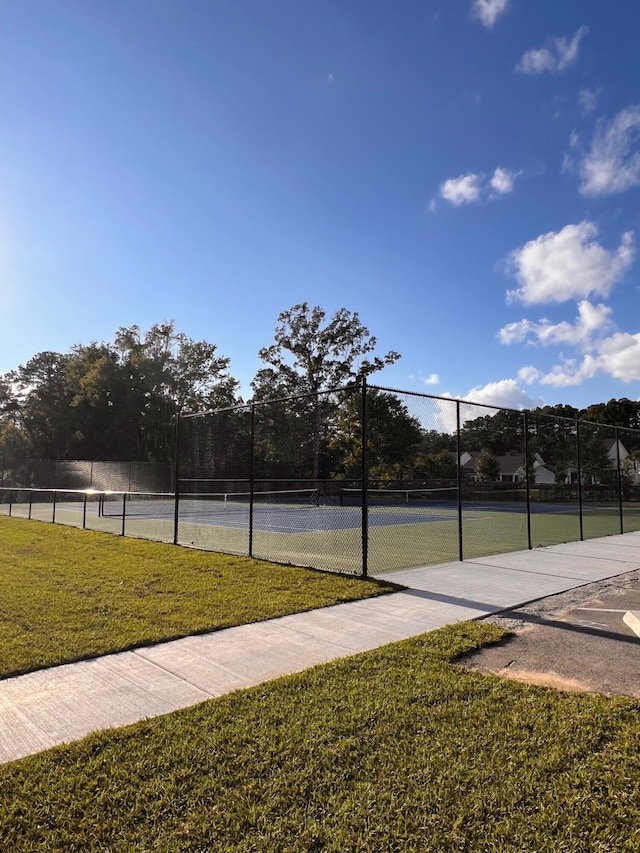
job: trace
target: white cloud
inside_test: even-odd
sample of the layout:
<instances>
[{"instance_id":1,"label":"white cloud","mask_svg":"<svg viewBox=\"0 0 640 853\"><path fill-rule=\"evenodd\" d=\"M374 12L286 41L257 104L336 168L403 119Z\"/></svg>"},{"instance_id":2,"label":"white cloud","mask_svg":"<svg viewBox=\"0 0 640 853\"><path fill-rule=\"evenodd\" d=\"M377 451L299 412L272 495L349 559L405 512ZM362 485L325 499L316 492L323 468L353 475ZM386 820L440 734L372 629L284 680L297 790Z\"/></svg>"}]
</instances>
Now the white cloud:
<instances>
[{"instance_id":1,"label":"white cloud","mask_svg":"<svg viewBox=\"0 0 640 853\"><path fill-rule=\"evenodd\" d=\"M539 379L541 383L558 387L564 387L580 385L587 379L593 378L598 371L598 363L596 358L588 353L580 364L576 359L564 359L561 364L556 366L547 374Z\"/></svg>"},{"instance_id":2,"label":"white cloud","mask_svg":"<svg viewBox=\"0 0 640 853\"><path fill-rule=\"evenodd\" d=\"M473 0L471 11L472 17L480 21L486 28L491 29L494 25L499 17L506 12L509 4L509 0Z\"/></svg>"},{"instance_id":3,"label":"white cloud","mask_svg":"<svg viewBox=\"0 0 640 853\"><path fill-rule=\"evenodd\" d=\"M440 187L440 196L455 206L477 201L480 197L480 187L481 175L470 173L459 177L446 180Z\"/></svg>"},{"instance_id":4,"label":"white cloud","mask_svg":"<svg viewBox=\"0 0 640 853\"><path fill-rule=\"evenodd\" d=\"M506 169L498 167L489 182L491 187L497 194L502 195L507 194L513 191L516 175L516 174Z\"/></svg>"},{"instance_id":5,"label":"white cloud","mask_svg":"<svg viewBox=\"0 0 640 853\"><path fill-rule=\"evenodd\" d=\"M588 27L582 25L569 40L561 37L552 38L546 47L530 50L525 53L516 67L516 70L529 75L537 75L544 72L557 73L563 71L577 59L581 40L589 33Z\"/></svg>"},{"instance_id":6,"label":"white cloud","mask_svg":"<svg viewBox=\"0 0 640 853\"><path fill-rule=\"evenodd\" d=\"M540 378L540 383L559 387L574 386L601 373L623 382L640 381L640 333L634 334L617 332L609 337L599 341L595 351L586 353L580 363L577 359L562 359L560 364L554 366L550 372Z\"/></svg>"},{"instance_id":7,"label":"white cloud","mask_svg":"<svg viewBox=\"0 0 640 853\"><path fill-rule=\"evenodd\" d=\"M532 384L540 378L540 371L536 368L532 366L526 366L518 370L517 376L517 380L522 383L527 385Z\"/></svg>"},{"instance_id":8,"label":"white cloud","mask_svg":"<svg viewBox=\"0 0 640 853\"><path fill-rule=\"evenodd\" d=\"M597 126L589 153L585 156L580 165L580 192L586 196L596 196L622 192L640 185L640 103L629 107L618 113L609 124L600 121Z\"/></svg>"},{"instance_id":9,"label":"white cloud","mask_svg":"<svg viewBox=\"0 0 640 853\"><path fill-rule=\"evenodd\" d=\"M428 209L430 213L434 213L437 211L438 205L436 198L432 198L429 203L428 208Z\"/></svg>"},{"instance_id":10,"label":"white cloud","mask_svg":"<svg viewBox=\"0 0 640 853\"><path fill-rule=\"evenodd\" d=\"M528 340L543 345L556 345L560 344L587 345L591 340L594 334L602 331L611 325L611 308L602 304L595 306L587 300L583 300L578 305L578 316L574 325L565 321L555 324L546 319L536 323L526 320L508 324L500 330L498 336L501 343L508 345L515 343L521 343Z\"/></svg>"},{"instance_id":11,"label":"white cloud","mask_svg":"<svg viewBox=\"0 0 640 853\"><path fill-rule=\"evenodd\" d=\"M497 167L490 179L486 183L483 174L470 173L446 180L441 185L439 191L440 197L456 206L477 202L481 200L484 194L492 192L496 195L506 195L513 191L515 181L520 173L511 171L505 168ZM435 204L433 200L430 206L430 210L435 210Z\"/></svg>"},{"instance_id":12,"label":"white cloud","mask_svg":"<svg viewBox=\"0 0 640 853\"><path fill-rule=\"evenodd\" d=\"M581 88L579 91L577 100L584 116L588 115L596 109L598 100L602 92L602 88L595 89Z\"/></svg>"},{"instance_id":13,"label":"white cloud","mask_svg":"<svg viewBox=\"0 0 640 853\"><path fill-rule=\"evenodd\" d=\"M497 413L492 409L484 408L489 406L519 410L533 408L541 404L541 400L534 400L520 387L515 379L505 379L474 387L461 399L460 412L460 423L485 415L489 415ZM450 394L445 394L444 397L451 398L451 403L447 400L437 400L439 420L442 424L445 431L454 432L456 428L456 407Z\"/></svg>"},{"instance_id":14,"label":"white cloud","mask_svg":"<svg viewBox=\"0 0 640 853\"><path fill-rule=\"evenodd\" d=\"M422 381L425 385L430 386L438 385L440 381L438 373L432 373L426 377L422 377Z\"/></svg>"},{"instance_id":15,"label":"white cloud","mask_svg":"<svg viewBox=\"0 0 640 853\"><path fill-rule=\"evenodd\" d=\"M507 294L508 301L520 301L527 305L566 301L572 299L582 299L594 295L607 296L615 284L622 279L632 264L635 256L633 232L623 233L620 246L614 251L606 250L594 240L598 232L595 225L587 221L574 225L568 225L559 231L543 234L512 253L510 266L520 286Z\"/></svg>"},{"instance_id":16,"label":"white cloud","mask_svg":"<svg viewBox=\"0 0 640 853\"><path fill-rule=\"evenodd\" d=\"M483 405L490 405L508 408L521 409L528 408L535 404L526 392L520 388L515 379L504 379L473 388L466 394L464 399Z\"/></svg>"},{"instance_id":17,"label":"white cloud","mask_svg":"<svg viewBox=\"0 0 640 853\"><path fill-rule=\"evenodd\" d=\"M509 323L500 329L498 336L500 343L507 345L524 342L530 334L535 334L536 324L528 320L523 320L517 322ZM543 324L548 321L542 320Z\"/></svg>"},{"instance_id":18,"label":"white cloud","mask_svg":"<svg viewBox=\"0 0 640 853\"><path fill-rule=\"evenodd\" d=\"M601 342L599 349L599 364L601 369L613 377L626 382L640 380L640 334L617 333Z\"/></svg>"}]
</instances>

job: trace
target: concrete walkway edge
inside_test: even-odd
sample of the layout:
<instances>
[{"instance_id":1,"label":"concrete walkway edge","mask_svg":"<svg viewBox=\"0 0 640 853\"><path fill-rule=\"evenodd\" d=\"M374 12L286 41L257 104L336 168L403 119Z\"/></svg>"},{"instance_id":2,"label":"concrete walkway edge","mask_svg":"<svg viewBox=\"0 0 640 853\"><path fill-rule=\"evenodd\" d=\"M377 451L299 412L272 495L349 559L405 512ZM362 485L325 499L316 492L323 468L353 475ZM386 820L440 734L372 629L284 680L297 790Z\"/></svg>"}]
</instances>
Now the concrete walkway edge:
<instances>
[{"instance_id":1,"label":"concrete walkway edge","mask_svg":"<svg viewBox=\"0 0 640 853\"><path fill-rule=\"evenodd\" d=\"M382 577L408 587L403 591L192 637L0 680L0 764L81 738L94 731L117 727L183 708L252 685L436 629L447 624L478 618L640 568L640 532L397 572Z\"/></svg>"}]
</instances>

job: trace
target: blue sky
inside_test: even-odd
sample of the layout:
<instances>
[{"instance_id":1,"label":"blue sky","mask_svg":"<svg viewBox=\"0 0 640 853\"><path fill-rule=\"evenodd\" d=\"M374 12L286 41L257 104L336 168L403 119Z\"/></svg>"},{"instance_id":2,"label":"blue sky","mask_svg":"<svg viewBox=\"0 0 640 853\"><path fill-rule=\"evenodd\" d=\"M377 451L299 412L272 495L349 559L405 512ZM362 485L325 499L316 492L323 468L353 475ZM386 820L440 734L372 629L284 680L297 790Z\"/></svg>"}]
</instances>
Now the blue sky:
<instances>
[{"instance_id":1,"label":"blue sky","mask_svg":"<svg viewBox=\"0 0 640 853\"><path fill-rule=\"evenodd\" d=\"M580 407L618 397L640 398L640 265L636 255L640 226L640 7L635 0L535 0L240 0L0 0L0 374L26 362L34 353L112 339L118 327L174 319L180 332L216 343L248 397L260 347L271 344L278 314L298 302L357 311L384 351L395 349L404 357L377 377L384 385L514 407L567 403Z\"/></svg>"}]
</instances>

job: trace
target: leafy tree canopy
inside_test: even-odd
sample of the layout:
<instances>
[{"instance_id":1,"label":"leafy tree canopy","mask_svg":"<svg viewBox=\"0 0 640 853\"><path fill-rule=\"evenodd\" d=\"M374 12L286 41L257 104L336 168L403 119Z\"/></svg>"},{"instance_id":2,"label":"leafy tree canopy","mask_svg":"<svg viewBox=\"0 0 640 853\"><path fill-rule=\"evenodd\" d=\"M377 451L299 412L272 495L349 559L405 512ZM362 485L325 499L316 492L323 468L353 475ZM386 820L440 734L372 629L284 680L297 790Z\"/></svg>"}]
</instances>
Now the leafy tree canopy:
<instances>
[{"instance_id":1,"label":"leafy tree canopy","mask_svg":"<svg viewBox=\"0 0 640 853\"><path fill-rule=\"evenodd\" d=\"M401 356L393 350L382 356L373 355L378 341L361 322L358 314L341 308L327 322L325 311L318 306L312 308L305 302L294 306L278 315L273 344L260 350L259 357L266 365L258 371L252 383L256 399L297 394L315 393L337 387L361 377L366 377L397 361Z\"/></svg>"},{"instance_id":2,"label":"leafy tree canopy","mask_svg":"<svg viewBox=\"0 0 640 853\"><path fill-rule=\"evenodd\" d=\"M0 420L5 438L10 436L13 448L19 445L33 458L52 459L116 459L165 461L170 458L172 447L172 420L176 412L196 412L235 402L238 382L229 375L229 359L219 356L216 346L205 341L195 341L175 329L174 321L154 324L144 335L137 326L119 328L112 343L95 343L75 346L69 353L42 352L0 379ZM14 432L6 431L7 423L13 424ZM18 443L15 430L21 435Z\"/></svg>"}]
</instances>

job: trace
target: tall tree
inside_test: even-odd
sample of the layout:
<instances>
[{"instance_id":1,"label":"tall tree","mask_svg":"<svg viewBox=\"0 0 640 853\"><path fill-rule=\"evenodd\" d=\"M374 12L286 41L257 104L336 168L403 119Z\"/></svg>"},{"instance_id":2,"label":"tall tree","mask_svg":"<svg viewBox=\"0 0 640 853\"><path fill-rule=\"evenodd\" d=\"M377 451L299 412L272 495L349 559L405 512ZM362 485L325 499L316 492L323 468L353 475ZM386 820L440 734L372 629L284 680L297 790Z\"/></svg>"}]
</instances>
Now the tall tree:
<instances>
[{"instance_id":1,"label":"tall tree","mask_svg":"<svg viewBox=\"0 0 640 853\"><path fill-rule=\"evenodd\" d=\"M497 481L500 474L500 466L498 461L488 448L483 448L480 452L476 464L476 474L479 480L484 482Z\"/></svg>"},{"instance_id":2,"label":"tall tree","mask_svg":"<svg viewBox=\"0 0 640 853\"><path fill-rule=\"evenodd\" d=\"M21 446L30 458L55 459L91 459L139 461L169 461L173 449L172 421L176 411L196 412L234 403L238 383L229 373L229 359L219 356L216 346L205 341L196 341L177 331L172 321L153 325L144 335L137 326L119 328L114 342L76 346L68 353L41 352L2 379L0 386L0 439L4 448L10 438L12 447Z\"/></svg>"},{"instance_id":3,"label":"tall tree","mask_svg":"<svg viewBox=\"0 0 640 853\"><path fill-rule=\"evenodd\" d=\"M483 447L498 456L505 455L511 452L522 452L524 444L524 417L522 412L510 410L495 410L490 414L469 420L462 425L461 432L462 445L466 450L479 452Z\"/></svg>"},{"instance_id":4,"label":"tall tree","mask_svg":"<svg viewBox=\"0 0 640 853\"><path fill-rule=\"evenodd\" d=\"M176 329L174 321L153 324L144 335L138 326L122 327L116 332L114 346L128 378L128 395L137 400L136 419L142 442L140 459L167 460L172 452L171 423L176 413L191 414L237 403L236 394L238 383L229 373L229 359L218 354L216 345L205 341L196 341Z\"/></svg>"},{"instance_id":5,"label":"tall tree","mask_svg":"<svg viewBox=\"0 0 640 853\"><path fill-rule=\"evenodd\" d=\"M619 399L611 399L606 403L593 404L580 412L580 417L588 421L626 428L635 429L640 428L640 401L633 401L624 397Z\"/></svg>"},{"instance_id":6,"label":"tall tree","mask_svg":"<svg viewBox=\"0 0 640 853\"><path fill-rule=\"evenodd\" d=\"M435 453L429 453L419 452L415 458L414 477L423 480L455 480L457 477L457 466L455 453L447 450L441 450Z\"/></svg>"},{"instance_id":7,"label":"tall tree","mask_svg":"<svg viewBox=\"0 0 640 853\"><path fill-rule=\"evenodd\" d=\"M397 361L401 356L393 350L382 356L373 355L378 341L361 322L358 314L342 308L326 323L326 312L318 306L311 309L306 302L295 305L278 316L274 344L259 350L259 357L267 366L258 371L251 385L257 400L278 395L315 393L337 387L361 377L366 377Z\"/></svg>"},{"instance_id":8,"label":"tall tree","mask_svg":"<svg viewBox=\"0 0 640 853\"><path fill-rule=\"evenodd\" d=\"M278 315L273 344L260 350L259 357L266 366L258 371L252 383L255 400L296 395L315 395L305 403L296 403L300 410L307 408L311 411L312 468L312 475L315 480L319 477L323 424L335 408L329 394L319 395L362 377L366 377L397 361L401 356L393 350L381 356L374 354L378 341L361 322L358 314L341 308L328 321L325 312L319 305L312 308L304 301Z\"/></svg>"},{"instance_id":9,"label":"tall tree","mask_svg":"<svg viewBox=\"0 0 640 853\"><path fill-rule=\"evenodd\" d=\"M9 379L15 388L19 404L21 425L33 457L52 460L65 458L73 435L69 408L70 396L66 376L70 355L48 351L44 351L32 357L28 362L9 375Z\"/></svg>"},{"instance_id":10,"label":"tall tree","mask_svg":"<svg viewBox=\"0 0 640 853\"><path fill-rule=\"evenodd\" d=\"M229 359L218 354L216 345L205 341L197 341L176 330L174 321L154 324L143 336L138 325L120 328L115 334L115 346L120 354L121 361L131 369L131 380L136 382L155 398L157 402L162 401L173 411L179 411L190 414L235 403L238 383L229 373Z\"/></svg>"},{"instance_id":11,"label":"tall tree","mask_svg":"<svg viewBox=\"0 0 640 853\"><path fill-rule=\"evenodd\" d=\"M576 469L578 463L577 454L576 421L579 411L572 406L557 405L540 407L534 410L531 414L528 421L529 429L529 452L532 457L537 453L545 462L555 465L556 482L560 484L566 483Z\"/></svg>"},{"instance_id":12,"label":"tall tree","mask_svg":"<svg viewBox=\"0 0 640 853\"><path fill-rule=\"evenodd\" d=\"M419 421L410 414L406 406L395 395L369 388L367 392L367 412L368 432L367 459L370 479L387 484L398 482L412 477L416 456L423 434ZM341 405L336 417L335 428L328 444L335 457L335 475L343 479L361 479L362 472L362 392L356 391Z\"/></svg>"}]
</instances>

